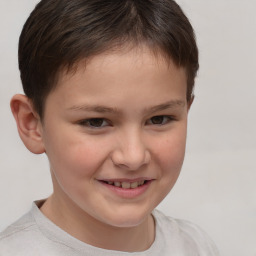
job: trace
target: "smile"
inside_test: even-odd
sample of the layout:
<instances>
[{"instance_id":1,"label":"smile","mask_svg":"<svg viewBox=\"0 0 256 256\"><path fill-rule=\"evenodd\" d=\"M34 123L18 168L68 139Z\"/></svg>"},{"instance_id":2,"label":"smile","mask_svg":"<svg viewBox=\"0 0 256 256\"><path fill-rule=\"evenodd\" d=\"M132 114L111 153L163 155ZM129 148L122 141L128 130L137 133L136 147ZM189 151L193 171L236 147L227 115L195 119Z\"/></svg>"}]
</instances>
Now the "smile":
<instances>
[{"instance_id":1,"label":"smile","mask_svg":"<svg viewBox=\"0 0 256 256\"><path fill-rule=\"evenodd\" d=\"M116 196L126 199L133 199L138 198L144 194L149 188L154 180L154 179L143 178L140 178L131 180L125 179L116 179L110 180L112 179L104 180L98 180L106 189Z\"/></svg>"},{"instance_id":2,"label":"smile","mask_svg":"<svg viewBox=\"0 0 256 256\"><path fill-rule=\"evenodd\" d=\"M126 189L134 189L139 187L145 184L146 182L147 184L147 180L142 180L140 181L129 182L125 181L124 182L118 181L101 181L103 182L109 185L110 185L121 188Z\"/></svg>"}]
</instances>

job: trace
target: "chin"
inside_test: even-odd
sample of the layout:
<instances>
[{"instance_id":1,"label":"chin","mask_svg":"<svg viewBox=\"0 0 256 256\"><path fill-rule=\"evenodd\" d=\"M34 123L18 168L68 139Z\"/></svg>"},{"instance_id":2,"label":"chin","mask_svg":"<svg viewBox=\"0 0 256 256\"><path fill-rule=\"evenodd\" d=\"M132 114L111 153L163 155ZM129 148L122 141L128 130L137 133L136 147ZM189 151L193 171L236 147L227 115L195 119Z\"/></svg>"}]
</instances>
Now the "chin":
<instances>
[{"instance_id":1,"label":"chin","mask_svg":"<svg viewBox=\"0 0 256 256\"><path fill-rule=\"evenodd\" d=\"M109 219L108 220L104 222L114 227L123 228L129 228L138 226L144 222L151 213L152 212L141 212L143 213L136 212L136 214L134 210L132 211L133 212L129 211L123 213L119 213L121 212L115 214L111 217L105 219Z\"/></svg>"}]
</instances>

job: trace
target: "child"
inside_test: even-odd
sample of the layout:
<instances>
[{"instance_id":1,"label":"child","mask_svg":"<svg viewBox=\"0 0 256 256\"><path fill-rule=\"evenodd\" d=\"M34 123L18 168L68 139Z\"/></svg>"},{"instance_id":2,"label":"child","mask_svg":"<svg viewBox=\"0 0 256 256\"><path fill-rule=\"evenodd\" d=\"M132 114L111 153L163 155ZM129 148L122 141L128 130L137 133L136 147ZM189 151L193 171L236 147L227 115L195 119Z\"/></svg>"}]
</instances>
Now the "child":
<instances>
[{"instance_id":1,"label":"child","mask_svg":"<svg viewBox=\"0 0 256 256\"><path fill-rule=\"evenodd\" d=\"M42 0L28 18L20 37L19 48L19 66L25 95L15 95L11 101L11 108L17 123L19 134L26 147L33 153L38 154L46 153L49 160L53 186L53 194L47 199L34 202L31 211L5 230L0 237L0 255L6 256L51 255L124 255L174 255L218 255L217 249L208 237L196 226L188 222L167 217L155 209L173 187L179 175L184 157L188 112L193 100L193 91L194 81L198 68L198 52L192 27L180 8L173 0Z\"/></svg>"}]
</instances>

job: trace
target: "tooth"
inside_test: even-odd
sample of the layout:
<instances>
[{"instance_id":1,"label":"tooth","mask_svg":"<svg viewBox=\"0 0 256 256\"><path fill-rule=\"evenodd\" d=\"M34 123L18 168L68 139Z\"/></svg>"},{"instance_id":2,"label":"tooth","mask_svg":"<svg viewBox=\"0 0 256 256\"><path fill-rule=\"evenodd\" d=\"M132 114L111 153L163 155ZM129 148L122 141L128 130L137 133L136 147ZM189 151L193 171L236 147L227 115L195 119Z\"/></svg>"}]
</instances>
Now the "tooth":
<instances>
[{"instance_id":1,"label":"tooth","mask_svg":"<svg viewBox=\"0 0 256 256\"><path fill-rule=\"evenodd\" d=\"M114 184L116 187L120 187L121 185L121 183L119 182L114 182Z\"/></svg>"},{"instance_id":2,"label":"tooth","mask_svg":"<svg viewBox=\"0 0 256 256\"><path fill-rule=\"evenodd\" d=\"M146 182L143 180L141 182L140 180L140 185L142 185Z\"/></svg>"},{"instance_id":3,"label":"tooth","mask_svg":"<svg viewBox=\"0 0 256 256\"><path fill-rule=\"evenodd\" d=\"M111 181L106 182L110 185L113 185L115 183Z\"/></svg>"},{"instance_id":4,"label":"tooth","mask_svg":"<svg viewBox=\"0 0 256 256\"><path fill-rule=\"evenodd\" d=\"M130 183L128 182L122 182L122 188L127 189L131 188Z\"/></svg>"},{"instance_id":5,"label":"tooth","mask_svg":"<svg viewBox=\"0 0 256 256\"><path fill-rule=\"evenodd\" d=\"M134 182L130 184L130 187L133 188L137 188L139 186L139 182Z\"/></svg>"}]
</instances>

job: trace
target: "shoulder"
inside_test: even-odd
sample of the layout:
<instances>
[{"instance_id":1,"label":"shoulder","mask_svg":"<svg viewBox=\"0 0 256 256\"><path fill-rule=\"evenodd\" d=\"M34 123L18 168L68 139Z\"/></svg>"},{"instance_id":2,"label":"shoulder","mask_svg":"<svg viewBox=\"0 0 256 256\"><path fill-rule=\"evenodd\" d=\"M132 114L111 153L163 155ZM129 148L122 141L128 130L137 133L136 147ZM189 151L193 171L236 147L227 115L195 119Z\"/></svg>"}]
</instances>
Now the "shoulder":
<instances>
[{"instance_id":1,"label":"shoulder","mask_svg":"<svg viewBox=\"0 0 256 256\"><path fill-rule=\"evenodd\" d=\"M34 241L41 238L41 233L37 226L33 216L31 212L29 212L23 216L18 220L5 229L4 231L0 233L0 255L7 256L17 256L15 255L24 256L34 255L32 254L35 253L35 248L34 250L35 245Z\"/></svg>"},{"instance_id":2,"label":"shoulder","mask_svg":"<svg viewBox=\"0 0 256 256\"><path fill-rule=\"evenodd\" d=\"M162 235L162 239L166 240L166 243L170 245L170 244L174 243L173 246L178 250L182 250L185 252L189 252L189 255L212 256L218 256L219 254L217 247L205 231L204 231L198 226L188 221L184 220L176 219L166 216L161 212L157 210L154 210L153 214L155 218L157 225L160 230L160 234ZM192 250L196 254L191 254Z\"/></svg>"},{"instance_id":3,"label":"shoulder","mask_svg":"<svg viewBox=\"0 0 256 256\"><path fill-rule=\"evenodd\" d=\"M9 226L2 232L0 234L0 240L1 242L5 240L7 240L11 238L21 234L29 230L33 229L33 226L35 226L35 224L31 215L30 212L23 216L15 222Z\"/></svg>"}]
</instances>

